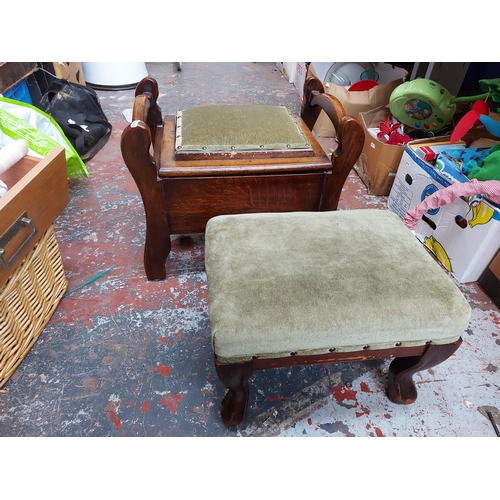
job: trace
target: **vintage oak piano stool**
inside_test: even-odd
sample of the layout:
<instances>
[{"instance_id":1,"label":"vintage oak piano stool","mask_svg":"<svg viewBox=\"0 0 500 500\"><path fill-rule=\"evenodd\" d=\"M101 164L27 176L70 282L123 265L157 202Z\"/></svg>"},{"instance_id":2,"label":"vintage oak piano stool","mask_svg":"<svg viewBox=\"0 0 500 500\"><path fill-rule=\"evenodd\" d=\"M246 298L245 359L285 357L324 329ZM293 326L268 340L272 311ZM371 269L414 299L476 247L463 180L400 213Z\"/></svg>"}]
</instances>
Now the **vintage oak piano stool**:
<instances>
[{"instance_id":1,"label":"vintage oak piano stool","mask_svg":"<svg viewBox=\"0 0 500 500\"><path fill-rule=\"evenodd\" d=\"M163 119L157 101L159 93L157 81L147 76L137 85L131 124L122 132L121 147L123 158L137 185L143 201L146 219L144 258L145 269L148 280L162 280L166 277L165 263L171 249L170 234L187 234L204 232L207 221L216 215L245 213L336 210L343 184L360 153L364 143L364 132L354 118L347 116L338 100L324 93L323 84L318 80L310 77L305 83L306 98L301 109L301 117L294 117L285 107L258 105L210 105L179 111L176 116L167 116ZM338 147L329 158L310 131L323 108L336 127Z\"/></svg>"}]
</instances>

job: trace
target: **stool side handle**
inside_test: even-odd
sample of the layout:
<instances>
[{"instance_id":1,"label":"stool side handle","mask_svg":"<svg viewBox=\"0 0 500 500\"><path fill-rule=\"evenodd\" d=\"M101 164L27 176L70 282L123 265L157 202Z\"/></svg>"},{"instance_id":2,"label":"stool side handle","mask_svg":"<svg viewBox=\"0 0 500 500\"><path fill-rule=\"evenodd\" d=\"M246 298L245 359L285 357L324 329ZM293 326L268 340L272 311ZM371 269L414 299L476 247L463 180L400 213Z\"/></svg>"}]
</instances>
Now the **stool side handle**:
<instances>
[{"instance_id":1,"label":"stool side handle","mask_svg":"<svg viewBox=\"0 0 500 500\"><path fill-rule=\"evenodd\" d=\"M320 210L336 210L344 184L351 170L358 160L364 146L365 136L363 128L357 119L346 114L344 107L336 97L324 92L323 83L315 77L307 77L304 86L304 100L301 110L301 116L311 132L322 110L325 112L331 121L336 131L337 148L331 153L332 169L332 175L327 177L324 196L321 203Z\"/></svg>"}]
</instances>

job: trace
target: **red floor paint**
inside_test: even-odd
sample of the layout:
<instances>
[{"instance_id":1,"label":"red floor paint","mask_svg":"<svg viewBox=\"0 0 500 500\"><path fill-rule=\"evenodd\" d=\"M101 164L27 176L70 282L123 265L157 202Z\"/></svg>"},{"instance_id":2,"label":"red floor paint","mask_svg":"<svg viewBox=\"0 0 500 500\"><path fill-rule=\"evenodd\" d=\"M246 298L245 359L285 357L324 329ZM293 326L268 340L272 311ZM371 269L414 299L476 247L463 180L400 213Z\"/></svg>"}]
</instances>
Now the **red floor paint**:
<instances>
[{"instance_id":1,"label":"red floor paint","mask_svg":"<svg viewBox=\"0 0 500 500\"><path fill-rule=\"evenodd\" d=\"M359 411L355 412L356 418L359 418L364 415L370 415L371 412L370 411L368 408L362 408L362 411Z\"/></svg>"},{"instance_id":2,"label":"red floor paint","mask_svg":"<svg viewBox=\"0 0 500 500\"><path fill-rule=\"evenodd\" d=\"M268 396L270 397L266 397L265 400L266 402L277 401L282 401L286 399L285 397L277 396Z\"/></svg>"},{"instance_id":3,"label":"red floor paint","mask_svg":"<svg viewBox=\"0 0 500 500\"><path fill-rule=\"evenodd\" d=\"M162 376L168 376L171 371L171 367L169 366L165 366L160 363L159 362L158 371Z\"/></svg>"},{"instance_id":4,"label":"red floor paint","mask_svg":"<svg viewBox=\"0 0 500 500\"><path fill-rule=\"evenodd\" d=\"M116 431L121 431L122 429L122 425L121 420L117 417L116 410L117 409L116 404L112 401L108 401L108 404L105 411L108 415L115 426Z\"/></svg>"},{"instance_id":5,"label":"red floor paint","mask_svg":"<svg viewBox=\"0 0 500 500\"><path fill-rule=\"evenodd\" d=\"M340 403L346 401L346 400L355 402L355 406L359 405L356 397L357 391L347 388L345 385L341 384L333 387L333 394L336 401Z\"/></svg>"},{"instance_id":6,"label":"red floor paint","mask_svg":"<svg viewBox=\"0 0 500 500\"><path fill-rule=\"evenodd\" d=\"M360 387L361 391L366 393L370 393L372 392L369 388L368 384L364 382L361 382Z\"/></svg>"},{"instance_id":7,"label":"red floor paint","mask_svg":"<svg viewBox=\"0 0 500 500\"><path fill-rule=\"evenodd\" d=\"M175 415L177 412L177 410L181 400L182 400L183 394L171 394L169 393L162 397L160 401L160 406L165 406L165 405L170 409L171 413Z\"/></svg>"}]
</instances>

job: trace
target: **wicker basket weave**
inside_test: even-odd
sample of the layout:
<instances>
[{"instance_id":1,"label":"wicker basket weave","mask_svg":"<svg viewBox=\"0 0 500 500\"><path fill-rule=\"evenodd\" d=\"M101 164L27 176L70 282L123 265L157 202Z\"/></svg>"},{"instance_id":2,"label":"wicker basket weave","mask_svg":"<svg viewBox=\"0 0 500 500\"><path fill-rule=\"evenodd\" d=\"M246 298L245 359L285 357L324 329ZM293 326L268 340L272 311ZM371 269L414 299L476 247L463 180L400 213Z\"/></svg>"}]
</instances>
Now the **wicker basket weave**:
<instances>
[{"instance_id":1,"label":"wicker basket weave","mask_svg":"<svg viewBox=\"0 0 500 500\"><path fill-rule=\"evenodd\" d=\"M23 261L6 283L0 290L0 388L5 384L32 347L49 320L66 290L68 282L65 275L60 252L52 225Z\"/></svg>"}]
</instances>

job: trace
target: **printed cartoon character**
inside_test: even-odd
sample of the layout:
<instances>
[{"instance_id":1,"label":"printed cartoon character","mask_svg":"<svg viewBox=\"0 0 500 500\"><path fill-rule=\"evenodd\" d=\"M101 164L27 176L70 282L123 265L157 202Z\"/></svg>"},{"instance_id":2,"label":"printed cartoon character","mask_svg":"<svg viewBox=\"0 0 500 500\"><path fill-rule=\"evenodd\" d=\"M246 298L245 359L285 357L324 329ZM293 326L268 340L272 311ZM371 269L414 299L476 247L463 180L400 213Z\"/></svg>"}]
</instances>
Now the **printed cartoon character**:
<instances>
[{"instance_id":1,"label":"printed cartoon character","mask_svg":"<svg viewBox=\"0 0 500 500\"><path fill-rule=\"evenodd\" d=\"M441 243L434 238L434 236L424 237L424 243L436 256L436 257L441 263L448 271L452 272L452 268L451 261L444 248Z\"/></svg>"},{"instance_id":2,"label":"printed cartoon character","mask_svg":"<svg viewBox=\"0 0 500 500\"><path fill-rule=\"evenodd\" d=\"M494 214L494 210L482 202L475 204L471 204L472 214L472 218L469 222L469 226L473 227L477 225L486 224L493 218Z\"/></svg>"},{"instance_id":3,"label":"printed cartoon character","mask_svg":"<svg viewBox=\"0 0 500 500\"><path fill-rule=\"evenodd\" d=\"M494 214L494 210L488 206L479 199L472 197L468 199L468 201L470 208L465 217L458 215L454 218L457 225L464 229L467 227L467 224L472 228L478 225L486 224L493 218ZM469 220L467 220L467 216L472 212L472 218Z\"/></svg>"},{"instance_id":4,"label":"printed cartoon character","mask_svg":"<svg viewBox=\"0 0 500 500\"><path fill-rule=\"evenodd\" d=\"M432 113L432 109L430 105L426 102L422 101L418 99L412 99L405 102L404 108L405 112L412 118L418 120L423 120L429 117Z\"/></svg>"}]
</instances>

